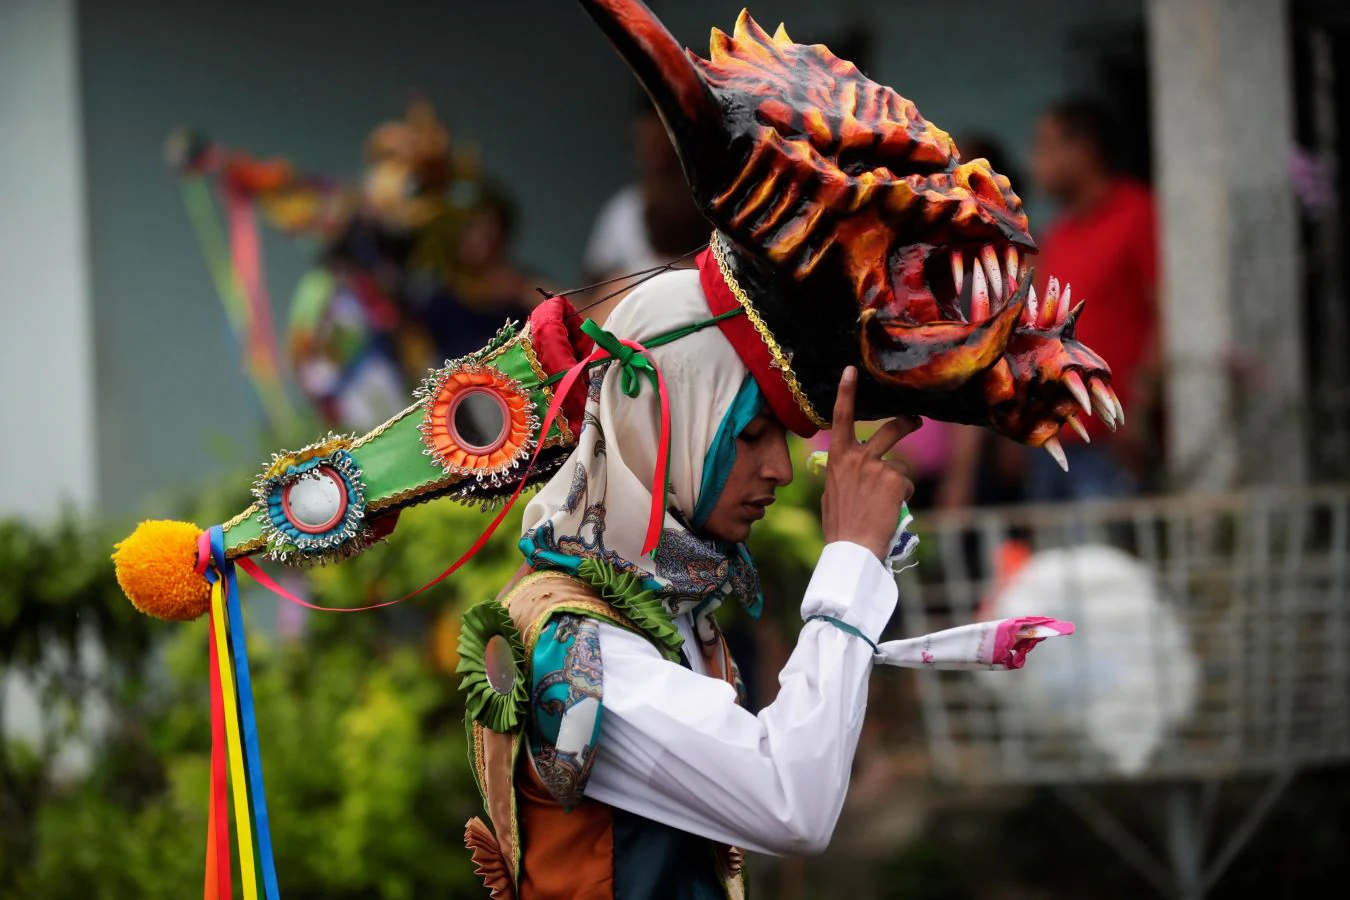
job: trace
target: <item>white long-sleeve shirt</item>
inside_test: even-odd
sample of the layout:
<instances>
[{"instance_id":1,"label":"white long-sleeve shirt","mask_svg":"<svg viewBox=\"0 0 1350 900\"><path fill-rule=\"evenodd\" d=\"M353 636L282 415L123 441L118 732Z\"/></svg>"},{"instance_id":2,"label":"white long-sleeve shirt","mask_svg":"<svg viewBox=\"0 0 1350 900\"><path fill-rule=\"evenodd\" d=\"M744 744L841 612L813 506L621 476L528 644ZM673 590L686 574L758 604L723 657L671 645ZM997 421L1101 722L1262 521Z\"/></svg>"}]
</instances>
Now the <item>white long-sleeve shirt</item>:
<instances>
[{"instance_id":1,"label":"white long-sleeve shirt","mask_svg":"<svg viewBox=\"0 0 1350 900\"><path fill-rule=\"evenodd\" d=\"M827 846L843 805L866 706L867 683L873 664L872 647L826 620L807 621L782 673L777 699L756 716L737 704L732 686L705 673L701 653L690 652L692 670L664 659L646 639L602 622L599 626L604 675L601 738L585 793L590 798L694 834L755 851L781 855L819 854ZM870 551L854 543L836 542L824 548L802 603L802 618L819 614L840 619L877 642L899 596L893 576ZM699 646L688 615L675 620L690 649Z\"/></svg>"}]
</instances>

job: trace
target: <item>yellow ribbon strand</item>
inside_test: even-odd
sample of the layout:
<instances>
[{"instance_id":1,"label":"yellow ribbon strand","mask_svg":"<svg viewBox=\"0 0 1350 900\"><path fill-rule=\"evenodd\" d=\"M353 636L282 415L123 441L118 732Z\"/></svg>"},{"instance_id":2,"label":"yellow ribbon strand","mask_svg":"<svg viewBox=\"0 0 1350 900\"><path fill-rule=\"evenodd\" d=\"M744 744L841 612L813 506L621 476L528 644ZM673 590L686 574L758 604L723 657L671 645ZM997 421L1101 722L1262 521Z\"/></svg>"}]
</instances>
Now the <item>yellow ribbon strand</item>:
<instances>
[{"instance_id":1,"label":"yellow ribbon strand","mask_svg":"<svg viewBox=\"0 0 1350 900\"><path fill-rule=\"evenodd\" d=\"M257 900L257 883L251 827L251 819L240 732L237 701L224 613L224 579L218 577L212 586L211 605L225 716L230 777L235 810L235 821L244 898L248 900Z\"/></svg>"}]
</instances>

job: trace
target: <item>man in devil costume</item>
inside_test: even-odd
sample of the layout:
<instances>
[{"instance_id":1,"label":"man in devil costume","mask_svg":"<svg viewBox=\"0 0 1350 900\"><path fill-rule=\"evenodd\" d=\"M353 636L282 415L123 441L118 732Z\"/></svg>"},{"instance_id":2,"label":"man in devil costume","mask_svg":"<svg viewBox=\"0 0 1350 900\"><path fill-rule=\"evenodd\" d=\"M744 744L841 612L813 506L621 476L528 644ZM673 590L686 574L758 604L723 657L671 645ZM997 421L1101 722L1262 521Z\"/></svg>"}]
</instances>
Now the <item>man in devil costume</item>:
<instances>
[{"instance_id":1,"label":"man in devil costume","mask_svg":"<svg viewBox=\"0 0 1350 900\"><path fill-rule=\"evenodd\" d=\"M640 285L593 335L613 361L593 371L578 445L526 511L521 545L529 573L465 618L466 654L482 667L467 678L472 755L489 822L471 820L465 837L493 898L696 898L740 895L740 848L783 854L819 853L828 843L843 802L874 662L907 663L901 645L876 644L898 597L890 566L913 542L895 528L912 485L886 452L924 416L982 425L1062 458L1057 434L1093 411L1112 427L1123 417L1105 362L1075 340L1068 290L1037 300L1026 261L1035 250L1019 198L985 160L962 161L952 139L920 116L914 105L821 47L793 44L782 25L772 37L742 12L731 37L714 28L709 60L682 49L647 8L635 0L581 0L651 95L678 151L695 199L716 230L695 271L670 271ZM792 474L785 436L830 428L830 456L822 519L827 544L802 604L804 625L774 703L755 716L738 704L738 675L712 613L727 598L759 609L758 578L743 541ZM958 649L930 635L915 661L1015 668L1036 639L1072 631L1050 620L993 623ZM853 421L893 417L870 441L856 441Z\"/></svg>"},{"instance_id":2,"label":"man in devil costume","mask_svg":"<svg viewBox=\"0 0 1350 900\"><path fill-rule=\"evenodd\" d=\"M603 327L581 319L565 297L551 297L480 349L428 373L412 404L364 435L329 435L299 450L274 453L253 484L253 504L205 531L188 522L145 521L116 548L117 579L136 608L169 621L211 615L212 775L207 894L230 894L227 758L244 881L278 896L236 568L285 599L313 607L275 582L250 556L300 566L348 559L389 534L400 508L439 499L508 502L462 555L403 602L450 577L484 545L526 486L548 479L524 514L522 576L464 614L459 650L470 755L487 816L470 819L465 840L493 898L702 898L740 895L740 848L792 855L825 848L842 806L873 665L1017 669L1038 640L1073 633L1071 624L1036 616L973 624L913 639L877 643L898 599L893 570L916 546L903 505L913 486L886 454L923 417L985 426L1064 460L1057 433L1093 413L1113 428L1124 416L1105 363L1074 337L1081 304L1069 310L1069 288L1036 299L1026 258L1035 251L1019 198L985 160L963 161L949 136L922 118L912 104L820 46L795 45L781 25L772 37L743 12L730 36L714 29L709 60L683 50L638 0L581 0L644 84L671 135L696 203L714 228L695 270L667 271L645 281L617 305ZM759 611L759 580L744 541L792 475L785 437L831 429L823 517L826 544L800 607L804 623L775 702L755 716L740 705L740 680L713 613L729 599ZM855 440L854 419L891 419L865 444Z\"/></svg>"}]
</instances>

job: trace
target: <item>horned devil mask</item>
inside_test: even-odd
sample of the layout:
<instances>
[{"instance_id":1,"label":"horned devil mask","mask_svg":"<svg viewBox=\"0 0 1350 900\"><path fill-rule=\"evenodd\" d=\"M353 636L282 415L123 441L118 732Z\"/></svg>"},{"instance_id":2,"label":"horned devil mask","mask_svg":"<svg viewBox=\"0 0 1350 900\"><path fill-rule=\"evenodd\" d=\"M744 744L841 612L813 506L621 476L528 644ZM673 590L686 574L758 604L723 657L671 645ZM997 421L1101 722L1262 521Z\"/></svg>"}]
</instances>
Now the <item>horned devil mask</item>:
<instances>
[{"instance_id":1,"label":"horned devil mask","mask_svg":"<svg viewBox=\"0 0 1350 900\"><path fill-rule=\"evenodd\" d=\"M725 274L790 373L797 404L812 426L825 426L842 368L856 363L864 374L858 397L858 418L880 418L904 412L987 427L1018 441L1047 448L1060 457L1057 434L1077 413L1098 414L1113 428L1124 417L1105 362L1074 337L1081 308L1053 279L1043 299L1032 290L1028 259L1036 250L1021 203L1008 181L982 159L963 161L951 136L921 117L915 105L820 45L796 44L781 25L772 37L743 11L731 36L714 28L708 60L682 48L646 6L636 0L581 0L652 97L669 131L698 204L717 230L713 241Z\"/></svg>"}]
</instances>

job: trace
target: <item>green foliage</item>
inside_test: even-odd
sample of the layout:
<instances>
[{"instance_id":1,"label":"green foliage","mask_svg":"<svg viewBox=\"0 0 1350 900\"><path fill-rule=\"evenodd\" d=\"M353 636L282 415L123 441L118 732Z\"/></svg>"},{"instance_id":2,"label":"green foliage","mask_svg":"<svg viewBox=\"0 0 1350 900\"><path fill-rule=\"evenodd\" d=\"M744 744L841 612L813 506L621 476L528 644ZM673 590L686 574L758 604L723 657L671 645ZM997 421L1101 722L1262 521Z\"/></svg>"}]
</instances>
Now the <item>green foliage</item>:
<instances>
[{"instance_id":1,"label":"green foliage","mask_svg":"<svg viewBox=\"0 0 1350 900\"><path fill-rule=\"evenodd\" d=\"M33 676L50 667L50 657L44 650L56 645L73 654L83 633L97 638L114 660L135 665L145 655L150 632L141 616L125 601L114 579L110 557L111 547L105 537L82 528L69 516L53 528L35 529L15 521L0 521L0 662L8 671L15 667Z\"/></svg>"},{"instance_id":2,"label":"green foliage","mask_svg":"<svg viewBox=\"0 0 1350 900\"><path fill-rule=\"evenodd\" d=\"M3 897L38 845L37 820L42 809L58 752L78 740L85 728L84 715L92 702L124 707L136 703L138 675L151 642L151 627L122 596L113 576L107 542L67 518L52 528L35 529L16 522L0 521L0 728L6 725L7 681L20 677L31 689L45 713L36 732L20 745L0 729L0 893ZM97 671L87 653L90 643L102 648L105 661Z\"/></svg>"},{"instance_id":3,"label":"green foliage","mask_svg":"<svg viewBox=\"0 0 1350 900\"><path fill-rule=\"evenodd\" d=\"M162 623L137 614L116 586L109 557L115 537L70 520L48 530L0 522L0 673L22 671L42 687L47 710L66 709L35 744L0 735L0 897L181 899L202 889L210 748L206 623ZM271 824L281 888L288 898L476 896L482 891L462 842L464 822L482 810L469 767L454 658L459 614L470 605L496 595L523 563L516 545L524 497L483 550L452 578L403 604L363 614L307 613L302 638L279 638L271 626L276 601L240 576ZM394 599L422 586L468 548L493 515L440 501L405 511L391 540L344 564L313 570L303 575L311 599L326 606L357 607ZM822 545L817 514L821 478L802 473L756 531L754 547L770 603L795 630L796 602ZM88 771L62 778L51 762L78 730L81 709L95 696L112 711L113 725L101 738ZM225 520L247 501L240 489L213 493L193 517L199 523ZM76 649L83 634L103 648L104 661L96 671L82 671Z\"/></svg>"},{"instance_id":4,"label":"green foliage","mask_svg":"<svg viewBox=\"0 0 1350 900\"><path fill-rule=\"evenodd\" d=\"M518 513L513 513L473 564L454 578L403 605L367 614L311 613L303 640L279 641L267 632L270 598L241 579L273 839L282 891L291 898L473 896L480 889L462 840L464 822L481 807L467 762L462 703L444 644L454 635L435 626L441 615L498 592L518 567ZM6 522L0 526L0 671L50 668L53 648L74 646L80 629L93 627L110 660L97 679L116 716L87 774L62 781L49 764L65 733L56 733L39 748L3 736L0 896L20 898L180 898L202 889L210 743L206 623L159 623L137 614L118 590L108 558L112 540L69 523L48 531ZM356 606L404 595L426 582L471 543L490 519L483 513L447 502L405 512L394 540L349 563L309 573L313 600L326 605ZM77 708L86 692L66 677L54 682L56 693Z\"/></svg>"}]
</instances>

